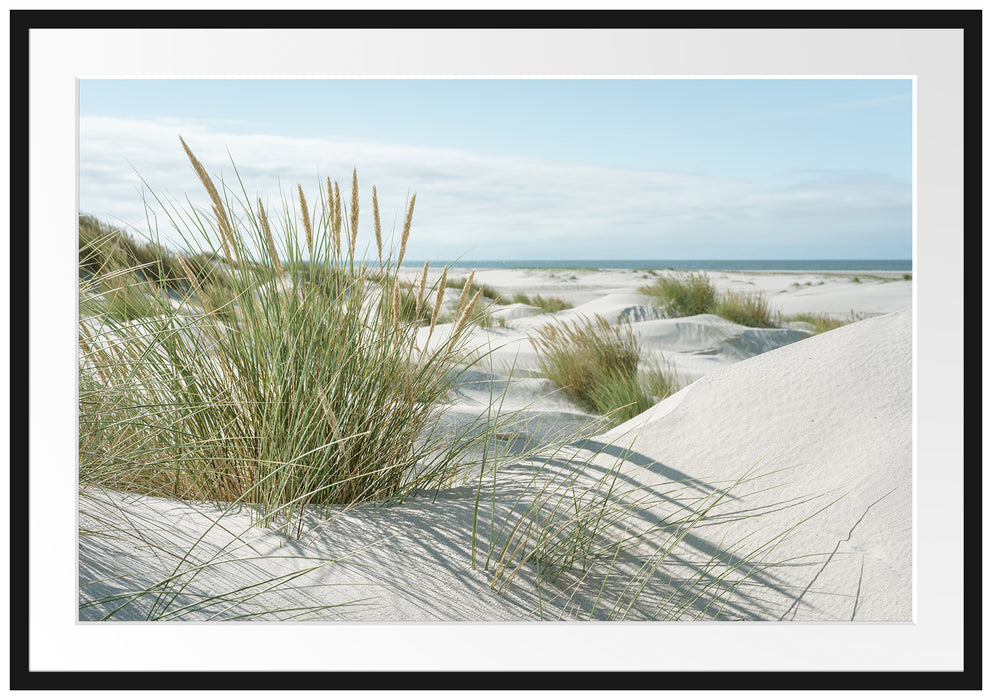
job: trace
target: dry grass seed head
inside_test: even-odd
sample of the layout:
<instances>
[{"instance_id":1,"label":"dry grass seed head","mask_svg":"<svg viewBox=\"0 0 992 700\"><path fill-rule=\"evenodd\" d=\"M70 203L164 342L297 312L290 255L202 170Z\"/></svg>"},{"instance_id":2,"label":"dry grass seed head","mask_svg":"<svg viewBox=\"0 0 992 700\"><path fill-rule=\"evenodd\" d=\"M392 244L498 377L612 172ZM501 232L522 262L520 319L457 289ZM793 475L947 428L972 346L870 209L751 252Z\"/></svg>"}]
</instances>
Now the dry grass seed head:
<instances>
[{"instance_id":1,"label":"dry grass seed head","mask_svg":"<svg viewBox=\"0 0 992 700\"><path fill-rule=\"evenodd\" d=\"M459 311L463 308L468 298L471 289L471 285L475 274L475 270L472 270L465 283L457 307Z\"/></svg>"},{"instance_id":2,"label":"dry grass seed head","mask_svg":"<svg viewBox=\"0 0 992 700\"><path fill-rule=\"evenodd\" d=\"M274 241L261 198L258 199L259 217L260 221L266 240L269 254L277 273L280 278L283 276L283 269L277 253Z\"/></svg>"},{"instance_id":3,"label":"dry grass seed head","mask_svg":"<svg viewBox=\"0 0 992 700\"><path fill-rule=\"evenodd\" d=\"M416 312L418 316L423 304L424 297L426 289L426 282L429 265L429 261L425 261L421 277L419 283L417 300L416 301Z\"/></svg>"},{"instance_id":4,"label":"dry grass seed head","mask_svg":"<svg viewBox=\"0 0 992 700\"><path fill-rule=\"evenodd\" d=\"M357 168L353 170L353 176L351 200L349 253L353 257L356 253L356 246L358 227L359 212Z\"/></svg>"},{"instance_id":5,"label":"dry grass seed head","mask_svg":"<svg viewBox=\"0 0 992 700\"><path fill-rule=\"evenodd\" d=\"M229 264L235 266L235 261L231 254L231 247L229 242L232 237L232 229L226 213L225 205L211 179L202 164L195 156L184 140L180 137L181 144L193 167L195 172L207 191L212 203L212 208L215 216L227 259Z\"/></svg>"},{"instance_id":6,"label":"dry grass seed head","mask_svg":"<svg viewBox=\"0 0 992 700\"><path fill-rule=\"evenodd\" d=\"M223 204L216 189L204 167L192 152L184 140L180 136L180 141L198 177L201 181L208 193L214 205Z\"/></svg>"},{"instance_id":7,"label":"dry grass seed head","mask_svg":"<svg viewBox=\"0 0 992 700\"><path fill-rule=\"evenodd\" d=\"M311 261L313 257L312 230L306 199L301 185L298 185L298 190L301 207L302 216L306 237L307 245Z\"/></svg>"},{"instance_id":8,"label":"dry grass seed head","mask_svg":"<svg viewBox=\"0 0 992 700\"><path fill-rule=\"evenodd\" d=\"M381 232L380 217L377 199L377 191L375 186L373 186L373 207L374 229L377 247L379 261L382 262L382 241Z\"/></svg>"},{"instance_id":9,"label":"dry grass seed head","mask_svg":"<svg viewBox=\"0 0 992 700\"><path fill-rule=\"evenodd\" d=\"M438 291L431 320L430 333L433 333L441 309L446 287L446 280L448 268L447 266L443 268L438 287Z\"/></svg>"},{"instance_id":10,"label":"dry grass seed head","mask_svg":"<svg viewBox=\"0 0 992 700\"><path fill-rule=\"evenodd\" d=\"M453 333L457 333L467 322L471 315L474 308L482 294L483 290L479 289L465 307L464 310L460 310L457 322L456 322ZM466 289L469 287L466 284Z\"/></svg>"},{"instance_id":11,"label":"dry grass seed head","mask_svg":"<svg viewBox=\"0 0 992 700\"><path fill-rule=\"evenodd\" d=\"M336 254L340 257L341 253L341 241L340 237L343 221L341 196L339 187L337 181L334 184L334 193L332 209L332 231Z\"/></svg>"},{"instance_id":12,"label":"dry grass seed head","mask_svg":"<svg viewBox=\"0 0 992 700\"><path fill-rule=\"evenodd\" d=\"M328 218L333 240L335 255L340 257L340 242L338 218L338 201L335 193L336 187L336 183L333 184L328 176L327 180L328 200Z\"/></svg>"},{"instance_id":13,"label":"dry grass seed head","mask_svg":"<svg viewBox=\"0 0 992 700\"><path fill-rule=\"evenodd\" d=\"M401 245L397 265L397 267L401 266L404 257L412 223L412 219L416 198L416 194L414 194L411 199L408 208L401 237Z\"/></svg>"}]
</instances>

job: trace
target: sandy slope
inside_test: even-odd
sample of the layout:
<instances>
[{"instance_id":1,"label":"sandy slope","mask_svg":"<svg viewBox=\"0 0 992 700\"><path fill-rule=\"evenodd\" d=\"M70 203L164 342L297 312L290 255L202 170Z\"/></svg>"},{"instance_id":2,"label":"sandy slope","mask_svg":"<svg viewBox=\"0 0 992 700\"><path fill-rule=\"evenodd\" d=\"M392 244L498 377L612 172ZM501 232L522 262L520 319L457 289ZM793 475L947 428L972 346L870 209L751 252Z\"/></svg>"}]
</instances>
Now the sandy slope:
<instances>
[{"instance_id":1,"label":"sandy slope","mask_svg":"<svg viewBox=\"0 0 992 700\"><path fill-rule=\"evenodd\" d=\"M777 486L773 492L746 499L742 507L782 508L760 519L773 531L787 529L798 511L807 512L841 498L783 542L776 552L776 560L820 552L829 554L780 577L782 589L776 604L766 599L766 615L774 619L835 619L869 620L910 619L912 466L911 315L909 309L850 326L749 360L704 378L690 388L675 410L648 421L639 434L635 449L654 462L711 482L730 478L751 460L760 460L760 471L786 469L765 484ZM755 523L743 521L721 532L721 537L745 536ZM602 437L605 442L620 437L619 429Z\"/></svg>"},{"instance_id":2,"label":"sandy slope","mask_svg":"<svg viewBox=\"0 0 992 700\"><path fill-rule=\"evenodd\" d=\"M354 506L331 522L311 512L292 542L250 526L249 513L237 508L219 521L216 506L92 493L81 499L80 548L81 619L97 619L117 609L114 619L198 619L260 616L267 619L428 620L508 620L607 617L641 619L671 615L724 619L811 620L906 620L911 618L911 313L908 308L796 342L804 333L781 331L753 332L712 316L662 320L636 291L637 273L578 271L583 286L572 292L578 308L555 315L559 320L594 314L629 317L647 349L698 381L627 424L536 461L520 459L483 482L481 493L471 484L393 507ZM505 410L520 410L524 421L503 446L511 457L518 440L552 438L570 431L596 432L596 421L538 376L525 332L550 317L511 312L506 327L476 332L475 345L494 348L492 365L471 373L451 411L452 420L472 420L488 403L491 385L506 391ZM563 526L552 544L577 531L562 513L602 494L612 485L607 502L616 522L602 522L597 542L612 543L643 532L624 547L538 588L532 582L541 562L524 562L515 578L513 526ZM908 282L818 283L820 308L843 314L908 304ZM498 285L481 273L478 278L498 288L564 296L549 271L496 271ZM689 533L658 527L712 503L728 488L726 496ZM778 276L728 274L726 285L746 280L779 286ZM785 288L772 299L782 308L803 292ZM111 597L145 588L155 593L111 601ZM541 518L531 518L525 506L541 502ZM517 370L510 381L503 370L512 362ZM658 571L641 585L645 568ZM748 480L734 484L755 464Z\"/></svg>"}]
</instances>

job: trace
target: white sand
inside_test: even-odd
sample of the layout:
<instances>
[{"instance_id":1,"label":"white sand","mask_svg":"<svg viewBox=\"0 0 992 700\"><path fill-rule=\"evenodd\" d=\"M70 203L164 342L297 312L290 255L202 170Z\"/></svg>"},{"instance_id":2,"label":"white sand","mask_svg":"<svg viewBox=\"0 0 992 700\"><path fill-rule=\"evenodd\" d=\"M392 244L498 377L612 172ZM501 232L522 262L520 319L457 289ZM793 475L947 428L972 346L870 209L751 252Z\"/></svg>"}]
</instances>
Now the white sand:
<instances>
[{"instance_id":1,"label":"white sand","mask_svg":"<svg viewBox=\"0 0 992 700\"><path fill-rule=\"evenodd\" d=\"M596 432L596 420L539 375L526 332L545 322L594 315L629 318L651 356L671 362L693 384L632 421L538 465L523 461L486 480L478 511L472 484L388 508L354 506L331 523L310 512L296 541L254 528L245 509L235 509L214 525L220 511L216 506L93 493L81 498L80 579L83 620L97 619L119 607L105 598L153 586L176 571L210 561L168 605L169 619L226 619L240 615L277 619L489 621L587 617L599 596L595 617L603 617L630 597L628 585L666 540L658 535L592 567L579 587L570 573L537 592L534 563L527 563L501 596L492 589L494 561L484 570L491 519L516 521L517 498L545 484L573 483L567 502L616 465L621 468L610 503L634 487L645 505L604 531L606 538L642 532L663 518L685 513L731 485L754 464L760 478L735 485L708 518L679 540L626 614L629 619L652 618L685 580L703 577L687 613L722 619L801 620L911 620L912 425L911 418L911 282L839 275L759 273L710 273L720 289L763 289L778 311L883 314L812 338L800 330L750 330L713 316L664 320L637 290L645 273L613 271L484 270L475 278L509 296L518 291L570 299L577 307L548 317L518 304L501 311L507 327L474 331L473 344L492 353L493 363L469 374L451 413L451 420L472 420L488 405L491 385L506 392L504 410L525 410L518 436L544 440L582 428ZM118 611L114 619L143 619L156 610L156 596L143 595ZM251 585L237 605L203 599ZM471 568L473 517L478 514L477 568ZM123 537L94 536L95 531L125 533ZM276 588L263 581L286 575ZM514 379L505 379L510 364L515 364ZM181 558L199 539L190 558Z\"/></svg>"},{"instance_id":2,"label":"white sand","mask_svg":"<svg viewBox=\"0 0 992 700\"><path fill-rule=\"evenodd\" d=\"M891 312L910 304L912 282L904 280L902 272L759 272L705 271L718 290L764 292L773 308L787 314L802 312L824 312L844 318L851 310L874 314ZM671 271L534 269L478 269L474 281L490 285L510 297L519 291L529 295L556 296L578 305L598 300L609 294L637 294L638 287L648 284ZM471 270L466 268L454 268L449 271L448 278L465 278ZM404 268L404 274L410 280L421 274L418 269ZM437 279L441 270L431 270L429 280Z\"/></svg>"},{"instance_id":3,"label":"white sand","mask_svg":"<svg viewBox=\"0 0 992 700\"><path fill-rule=\"evenodd\" d=\"M808 336L800 322L789 329L750 329L711 315L667 320L639 289L667 272L617 270L484 269L476 271L475 282L493 287L508 300L518 293L562 298L576 307L549 316L523 304L512 304L494 311L494 317L503 319L508 327L476 332L475 345L492 350L494 369L516 368L514 374L537 371L536 360L527 333L548 322L571 322L583 317L602 316L612 321L620 317L632 322L650 359L668 363L689 382L714 370ZM901 273L839 273L707 272L717 291L763 292L773 312L780 312L787 316L803 312L825 314L844 320L853 312L859 317L889 313L912 304L912 283L903 279ZM450 269L448 279L464 279L472 270ZM405 270L408 280L417 279L419 270ZM448 301L457 302L457 291L449 290ZM441 272L433 270L427 279L433 283Z\"/></svg>"}]
</instances>

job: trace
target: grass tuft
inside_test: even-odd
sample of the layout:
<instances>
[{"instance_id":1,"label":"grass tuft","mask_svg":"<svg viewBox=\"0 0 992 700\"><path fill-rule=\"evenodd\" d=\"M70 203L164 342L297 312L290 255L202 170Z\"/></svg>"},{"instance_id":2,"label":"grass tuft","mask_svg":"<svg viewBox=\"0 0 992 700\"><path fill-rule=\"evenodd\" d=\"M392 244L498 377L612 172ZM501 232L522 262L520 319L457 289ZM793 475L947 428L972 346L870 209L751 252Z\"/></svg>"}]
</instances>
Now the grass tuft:
<instances>
[{"instance_id":1,"label":"grass tuft","mask_svg":"<svg viewBox=\"0 0 992 700\"><path fill-rule=\"evenodd\" d=\"M588 319L570 324L549 324L537 330L531 342L538 354L538 363L543 374L561 387L578 403L589 411L606 415L617 425L645 411L658 401L656 391L668 380L674 386L679 382L671 372L656 367L649 370L647 383L652 387L647 391L638 370L642 353L630 323L625 321L612 326L602 317L597 316L592 321ZM658 392L667 396L671 391L666 389Z\"/></svg>"},{"instance_id":2,"label":"grass tuft","mask_svg":"<svg viewBox=\"0 0 992 700\"><path fill-rule=\"evenodd\" d=\"M837 318L828 314L822 313L801 313L783 318L787 322L803 322L811 325L814 334L818 334L839 328L849 324L863 320L869 317L866 313L857 314L852 310L846 318Z\"/></svg>"},{"instance_id":3,"label":"grass tuft","mask_svg":"<svg viewBox=\"0 0 992 700\"><path fill-rule=\"evenodd\" d=\"M572 303L566 301L558 297L550 297L546 298L539 295L531 297L523 293L516 293L513 298L513 303L521 303L540 308L545 313L553 313L575 307Z\"/></svg>"},{"instance_id":4,"label":"grass tuft","mask_svg":"<svg viewBox=\"0 0 992 700\"><path fill-rule=\"evenodd\" d=\"M130 261L128 238L88 221L80 238L82 263L91 278L80 284L79 437L81 485L180 499L254 504L264 525L282 517L287 524L308 505L401 500L416 490L446 483L460 470L473 440L486 439L477 427L448 429L440 418L463 369L466 323L457 324L428 351L417 346L418 327L437 314L422 298L436 291L399 284L397 265L389 259L370 270L355 261L358 220L357 174L353 172L347 258L340 249L342 216L339 186L328 184L328 195L299 226L293 201L282 201L281 212L247 204L250 199L212 181L186 144L182 144L215 205L212 219L166 206L183 246L179 254L160 258L159 271L178 261L168 280L181 277L187 284L175 305L156 288L157 282L141 279L120 263ZM219 251L239 265L190 281L200 250ZM460 317L469 318L479 294L461 304Z\"/></svg>"},{"instance_id":5,"label":"grass tuft","mask_svg":"<svg viewBox=\"0 0 992 700\"><path fill-rule=\"evenodd\" d=\"M680 273L661 277L653 283L640 288L641 292L654 297L665 310L676 316L688 316L711 313L717 297L716 290L705 273Z\"/></svg>"},{"instance_id":6,"label":"grass tuft","mask_svg":"<svg viewBox=\"0 0 992 700\"><path fill-rule=\"evenodd\" d=\"M673 316L689 316L703 314L714 314L736 323L750 327L771 328L777 325L775 316L763 294L751 294L730 291L719 294L707 275L702 272L674 274L662 277L650 285L642 286L639 291L653 297L661 308Z\"/></svg>"},{"instance_id":7,"label":"grass tuft","mask_svg":"<svg viewBox=\"0 0 992 700\"><path fill-rule=\"evenodd\" d=\"M776 326L776 320L767 301L762 294L751 294L729 291L719 296L710 312L741 325L760 328L771 328Z\"/></svg>"}]
</instances>

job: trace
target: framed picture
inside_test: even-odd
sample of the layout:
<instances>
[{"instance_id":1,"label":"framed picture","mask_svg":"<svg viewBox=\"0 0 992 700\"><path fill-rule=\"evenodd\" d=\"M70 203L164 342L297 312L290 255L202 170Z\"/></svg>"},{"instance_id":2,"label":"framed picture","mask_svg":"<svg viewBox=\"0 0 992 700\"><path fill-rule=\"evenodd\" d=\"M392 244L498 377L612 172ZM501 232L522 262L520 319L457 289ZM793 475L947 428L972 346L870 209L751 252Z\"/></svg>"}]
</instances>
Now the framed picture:
<instances>
[{"instance_id":1,"label":"framed picture","mask_svg":"<svg viewBox=\"0 0 992 700\"><path fill-rule=\"evenodd\" d=\"M12 219L12 276L24 269L30 307L12 315L28 336L29 412L11 418L28 433L28 467L11 473L28 509L13 511L12 595L28 602L12 619L12 686L55 687L57 674L83 687L185 688L378 687L479 687L478 671L491 689L524 689L545 671L556 688L733 689L978 688L979 660L964 645L969 600L980 594L980 497L966 463L964 367L965 333L976 305L960 281L981 279L974 230L980 230L980 156L966 145L980 136L980 12L585 12L239 12L236 29L228 12L16 12L11 13L12 56L12 135ZM607 361L600 357L560 380L549 357L584 344L600 323L617 342L642 343L633 362L635 393L603 408L576 388ZM392 327L368 364L325 340L350 322L368 328L340 299L362 298L368 301ZM155 379L156 354L198 356L235 338L250 338L230 365L202 364L212 383ZM446 381L454 339L489 359L485 389ZM112 348L127 331L165 317L190 335L156 326L136 365ZM336 471L317 485L314 469L335 462L402 466L389 484ZM496 383L517 427L467 413ZM707 282L713 298L680 312L670 286ZM389 442L436 424L451 430L420 454L421 438ZM395 347L421 359L417 374L397 373ZM340 378L374 376L367 398L359 381L333 394ZM141 284L160 290L155 313L144 309ZM413 411L398 414L395 388L403 384ZM200 476L167 465L208 463ZM117 421L126 384L131 418ZM422 406L456 406L444 419Z\"/></svg>"}]
</instances>

